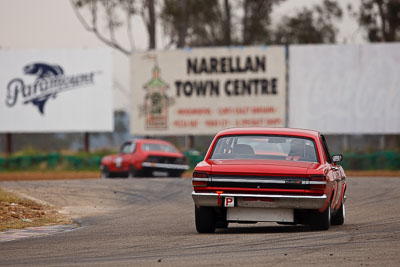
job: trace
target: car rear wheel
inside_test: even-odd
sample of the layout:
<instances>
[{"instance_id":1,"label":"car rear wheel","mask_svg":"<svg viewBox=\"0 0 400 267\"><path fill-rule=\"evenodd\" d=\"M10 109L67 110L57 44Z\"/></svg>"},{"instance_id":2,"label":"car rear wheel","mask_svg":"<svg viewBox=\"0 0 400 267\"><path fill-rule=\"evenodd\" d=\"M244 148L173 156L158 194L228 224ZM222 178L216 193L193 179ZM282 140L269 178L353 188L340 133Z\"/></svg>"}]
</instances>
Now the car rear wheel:
<instances>
[{"instance_id":1,"label":"car rear wheel","mask_svg":"<svg viewBox=\"0 0 400 267\"><path fill-rule=\"evenodd\" d=\"M331 224L334 225L342 225L344 224L345 214L345 205L343 201L344 201L342 198L342 203L338 211L332 217Z\"/></svg>"},{"instance_id":2,"label":"car rear wheel","mask_svg":"<svg viewBox=\"0 0 400 267\"><path fill-rule=\"evenodd\" d=\"M310 225L312 230L328 230L330 226L331 218L331 210L330 205L329 205L324 212L320 213L316 211L311 221Z\"/></svg>"},{"instance_id":3,"label":"car rear wheel","mask_svg":"<svg viewBox=\"0 0 400 267\"><path fill-rule=\"evenodd\" d=\"M215 212L214 212L213 208L209 207L199 207L195 206L195 219L196 229L198 233L214 233L216 228Z\"/></svg>"},{"instance_id":4,"label":"car rear wheel","mask_svg":"<svg viewBox=\"0 0 400 267\"><path fill-rule=\"evenodd\" d=\"M216 222L216 228L225 229L227 229L229 225L229 222L225 221L220 221Z\"/></svg>"}]
</instances>

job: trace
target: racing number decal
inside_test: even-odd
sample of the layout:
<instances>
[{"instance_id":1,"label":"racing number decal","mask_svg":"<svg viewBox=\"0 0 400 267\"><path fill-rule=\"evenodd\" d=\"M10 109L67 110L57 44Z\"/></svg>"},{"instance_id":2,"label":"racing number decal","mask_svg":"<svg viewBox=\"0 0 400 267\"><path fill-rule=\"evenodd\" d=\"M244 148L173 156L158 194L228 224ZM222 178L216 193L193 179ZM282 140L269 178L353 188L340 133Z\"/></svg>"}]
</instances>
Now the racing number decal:
<instances>
[{"instance_id":1,"label":"racing number decal","mask_svg":"<svg viewBox=\"0 0 400 267\"><path fill-rule=\"evenodd\" d=\"M225 207L234 207L234 197L225 197Z\"/></svg>"},{"instance_id":2,"label":"racing number decal","mask_svg":"<svg viewBox=\"0 0 400 267\"><path fill-rule=\"evenodd\" d=\"M122 157L117 157L115 161L115 163L117 168L121 168L122 162Z\"/></svg>"}]
</instances>

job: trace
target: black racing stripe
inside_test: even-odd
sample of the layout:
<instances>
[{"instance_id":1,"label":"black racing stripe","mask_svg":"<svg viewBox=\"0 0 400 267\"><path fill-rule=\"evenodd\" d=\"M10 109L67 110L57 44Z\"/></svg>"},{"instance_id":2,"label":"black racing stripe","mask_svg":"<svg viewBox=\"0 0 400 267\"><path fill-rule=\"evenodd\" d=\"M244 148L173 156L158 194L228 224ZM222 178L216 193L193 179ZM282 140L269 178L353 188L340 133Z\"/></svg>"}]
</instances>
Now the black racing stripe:
<instances>
[{"instance_id":1,"label":"black racing stripe","mask_svg":"<svg viewBox=\"0 0 400 267\"><path fill-rule=\"evenodd\" d=\"M208 182L208 186L213 187L224 187L243 188L247 188L266 189L310 189L310 185L302 184L280 184L260 183L255 183L235 182L217 182L211 181L213 182Z\"/></svg>"},{"instance_id":2,"label":"black racing stripe","mask_svg":"<svg viewBox=\"0 0 400 267\"><path fill-rule=\"evenodd\" d=\"M310 185L300 183L304 181L309 181L309 179L305 177L293 176L268 176L246 175L217 175L211 175L211 182L208 183L209 186L222 187L232 187L247 188L278 189L310 189ZM247 182L243 181L239 182L234 182L234 180L252 180L252 182ZM219 179L229 180L231 181L214 181ZM261 182L253 182L259 180ZM268 183L269 180L272 183Z\"/></svg>"}]
</instances>

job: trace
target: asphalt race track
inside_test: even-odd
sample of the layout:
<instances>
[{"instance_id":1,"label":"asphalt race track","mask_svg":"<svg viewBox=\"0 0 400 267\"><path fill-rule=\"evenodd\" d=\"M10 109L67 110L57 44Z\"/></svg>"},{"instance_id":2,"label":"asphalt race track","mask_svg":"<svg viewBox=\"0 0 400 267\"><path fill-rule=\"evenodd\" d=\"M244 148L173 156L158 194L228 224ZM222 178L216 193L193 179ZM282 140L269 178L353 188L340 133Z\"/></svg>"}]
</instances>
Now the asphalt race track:
<instances>
[{"instance_id":1,"label":"asphalt race track","mask_svg":"<svg viewBox=\"0 0 400 267\"><path fill-rule=\"evenodd\" d=\"M0 266L43 265L59 266L68 265L124 266L128 265L155 266L177 266L203 265L226 266L230 265L265 266L336 266L400 266L400 178L348 178L347 206L346 219L344 226L332 226L329 231L311 231L307 226L283 226L272 223L248 225L231 224L228 229L219 230L214 234L197 234L194 225L193 203L191 197L191 179L157 178L141 179L101 179L21 182L1 182L0 187L18 191L58 206L79 220L81 226L74 230L45 236L15 240L0 243Z\"/></svg>"}]
</instances>

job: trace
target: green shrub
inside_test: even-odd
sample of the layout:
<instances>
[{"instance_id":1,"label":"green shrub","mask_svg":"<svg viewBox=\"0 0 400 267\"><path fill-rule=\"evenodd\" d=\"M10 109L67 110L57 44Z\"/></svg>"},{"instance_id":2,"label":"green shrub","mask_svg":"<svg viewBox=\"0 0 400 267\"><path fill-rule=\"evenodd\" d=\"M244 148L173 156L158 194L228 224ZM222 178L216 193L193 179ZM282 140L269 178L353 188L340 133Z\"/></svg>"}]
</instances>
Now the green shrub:
<instances>
[{"instance_id":1,"label":"green shrub","mask_svg":"<svg viewBox=\"0 0 400 267\"><path fill-rule=\"evenodd\" d=\"M108 150L104 150L87 153L88 152L50 153L44 153L30 148L7 157L0 157L0 171L38 170L98 170L103 156L116 153L116 151ZM400 170L400 153L392 151L382 151L384 152L366 153L348 153L344 154L344 158L341 164L345 170ZM203 160L204 155L196 151L189 151L184 153L188 161L188 164L192 170L197 163Z\"/></svg>"},{"instance_id":2,"label":"green shrub","mask_svg":"<svg viewBox=\"0 0 400 267\"><path fill-rule=\"evenodd\" d=\"M355 153L347 153L343 155L344 157L343 161L340 163L344 169L353 170L400 170L400 153L391 151L380 151L382 152L377 152L365 154Z\"/></svg>"},{"instance_id":3,"label":"green shrub","mask_svg":"<svg viewBox=\"0 0 400 267\"><path fill-rule=\"evenodd\" d=\"M31 148L30 148L14 153L10 156L6 157L0 157L0 171L38 170L47 170L45 169L54 170L54 169L61 170L98 170L101 163L101 159L103 156L116 153L115 151L109 150L104 150L93 152L82 152L70 153L72 152L61 153L57 152L53 153L44 153Z\"/></svg>"}]
</instances>

